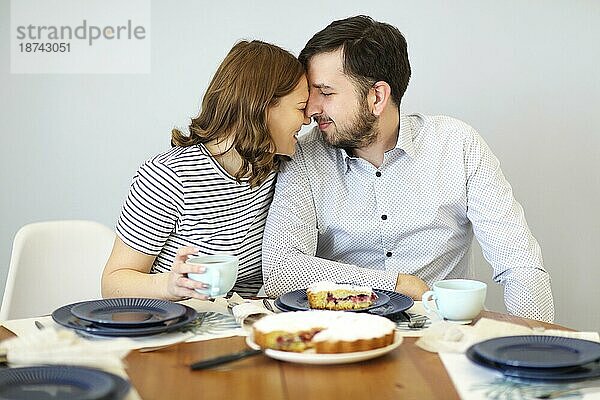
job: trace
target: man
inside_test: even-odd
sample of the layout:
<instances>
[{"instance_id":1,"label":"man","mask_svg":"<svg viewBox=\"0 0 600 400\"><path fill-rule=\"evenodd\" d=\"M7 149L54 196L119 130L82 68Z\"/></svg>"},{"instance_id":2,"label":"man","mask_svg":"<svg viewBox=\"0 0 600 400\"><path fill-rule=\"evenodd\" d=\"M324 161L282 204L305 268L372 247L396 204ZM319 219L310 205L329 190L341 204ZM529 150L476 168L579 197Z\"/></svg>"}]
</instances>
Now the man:
<instances>
[{"instance_id":1,"label":"man","mask_svg":"<svg viewBox=\"0 0 600 400\"><path fill-rule=\"evenodd\" d=\"M543 267L540 247L528 229L521 206L514 199L511 188L501 172L498 161L475 130L463 122L445 116L401 115L399 108L411 74L406 41L398 29L363 15L334 22L310 39L298 57L307 69L311 93L305 112L319 125L299 139L297 155L281 169L263 240L263 273L266 294L273 296L323 280L353 283L402 292L416 299L435 281L467 276L469 250L474 233L494 271L494 281L504 284L506 309L512 314L547 321L553 321L554 311L549 276Z\"/></svg>"}]
</instances>

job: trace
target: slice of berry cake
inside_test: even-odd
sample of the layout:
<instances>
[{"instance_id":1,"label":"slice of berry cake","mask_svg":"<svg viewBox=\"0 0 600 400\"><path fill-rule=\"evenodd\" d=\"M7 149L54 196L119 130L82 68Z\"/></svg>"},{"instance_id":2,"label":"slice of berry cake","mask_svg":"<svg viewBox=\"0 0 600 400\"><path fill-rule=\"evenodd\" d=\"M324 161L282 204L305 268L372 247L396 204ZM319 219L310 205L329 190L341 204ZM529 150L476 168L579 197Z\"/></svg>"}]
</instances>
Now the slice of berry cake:
<instances>
[{"instance_id":1,"label":"slice of berry cake","mask_svg":"<svg viewBox=\"0 0 600 400\"><path fill-rule=\"evenodd\" d=\"M327 281L322 281L313 284L308 287L306 291L310 308L315 309L340 310L355 310L370 307L377 298L377 296L370 287L360 286L348 284L338 284Z\"/></svg>"}]
</instances>

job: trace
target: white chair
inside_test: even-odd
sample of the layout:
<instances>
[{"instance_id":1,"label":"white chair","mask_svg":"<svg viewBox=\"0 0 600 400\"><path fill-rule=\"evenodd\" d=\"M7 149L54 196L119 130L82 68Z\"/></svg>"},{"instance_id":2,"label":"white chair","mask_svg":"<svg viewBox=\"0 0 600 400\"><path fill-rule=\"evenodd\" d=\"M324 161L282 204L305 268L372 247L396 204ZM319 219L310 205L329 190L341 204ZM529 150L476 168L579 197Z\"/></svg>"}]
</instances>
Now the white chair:
<instances>
[{"instance_id":1,"label":"white chair","mask_svg":"<svg viewBox=\"0 0 600 400\"><path fill-rule=\"evenodd\" d=\"M65 220L34 223L23 226L17 233L14 239L10 265L0 312L0 320L30 317L48 314L60 306L78 301L101 298L101 275L112 248L115 236L112 230L97 222L78 220Z\"/></svg>"}]
</instances>

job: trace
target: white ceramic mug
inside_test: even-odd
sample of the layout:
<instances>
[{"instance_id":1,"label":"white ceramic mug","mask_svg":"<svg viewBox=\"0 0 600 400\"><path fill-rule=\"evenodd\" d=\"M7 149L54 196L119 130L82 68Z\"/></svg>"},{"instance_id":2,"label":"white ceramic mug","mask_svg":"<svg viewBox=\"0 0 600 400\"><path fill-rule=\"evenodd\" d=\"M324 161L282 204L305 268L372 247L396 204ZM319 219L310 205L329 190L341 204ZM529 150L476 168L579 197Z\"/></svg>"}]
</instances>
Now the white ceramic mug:
<instances>
[{"instance_id":1,"label":"white ceramic mug","mask_svg":"<svg viewBox=\"0 0 600 400\"><path fill-rule=\"evenodd\" d=\"M236 281L238 273L239 261L237 256L225 254L210 255L188 256L187 264L201 265L207 269L204 273L188 273L187 275L190 279L203 282L210 287L203 289L195 289L198 293L206 295L210 297L217 297L226 295L233 287Z\"/></svg>"},{"instance_id":2,"label":"white ceramic mug","mask_svg":"<svg viewBox=\"0 0 600 400\"><path fill-rule=\"evenodd\" d=\"M480 313L483 308L487 289L487 285L483 282L473 280L461 279L451 279L435 282L433 285L433 289L423 294L422 299L423 306L426 311L436 313L442 318L452 321L468 321L473 319ZM437 306L437 310L430 308L429 303L430 299L434 300Z\"/></svg>"}]
</instances>

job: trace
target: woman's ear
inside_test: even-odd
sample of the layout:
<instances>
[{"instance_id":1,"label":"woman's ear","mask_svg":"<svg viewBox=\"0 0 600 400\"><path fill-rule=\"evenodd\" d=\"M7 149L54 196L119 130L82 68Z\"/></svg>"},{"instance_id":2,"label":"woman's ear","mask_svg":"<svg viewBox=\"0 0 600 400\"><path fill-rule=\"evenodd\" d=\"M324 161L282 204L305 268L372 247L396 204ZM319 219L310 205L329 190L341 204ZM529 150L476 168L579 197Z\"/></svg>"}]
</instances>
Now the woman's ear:
<instances>
[{"instance_id":1,"label":"woman's ear","mask_svg":"<svg viewBox=\"0 0 600 400\"><path fill-rule=\"evenodd\" d=\"M387 82L383 81L379 81L374 84L370 90L371 99L372 103L372 113L377 116L381 115L386 106L391 102L391 87Z\"/></svg>"}]
</instances>

